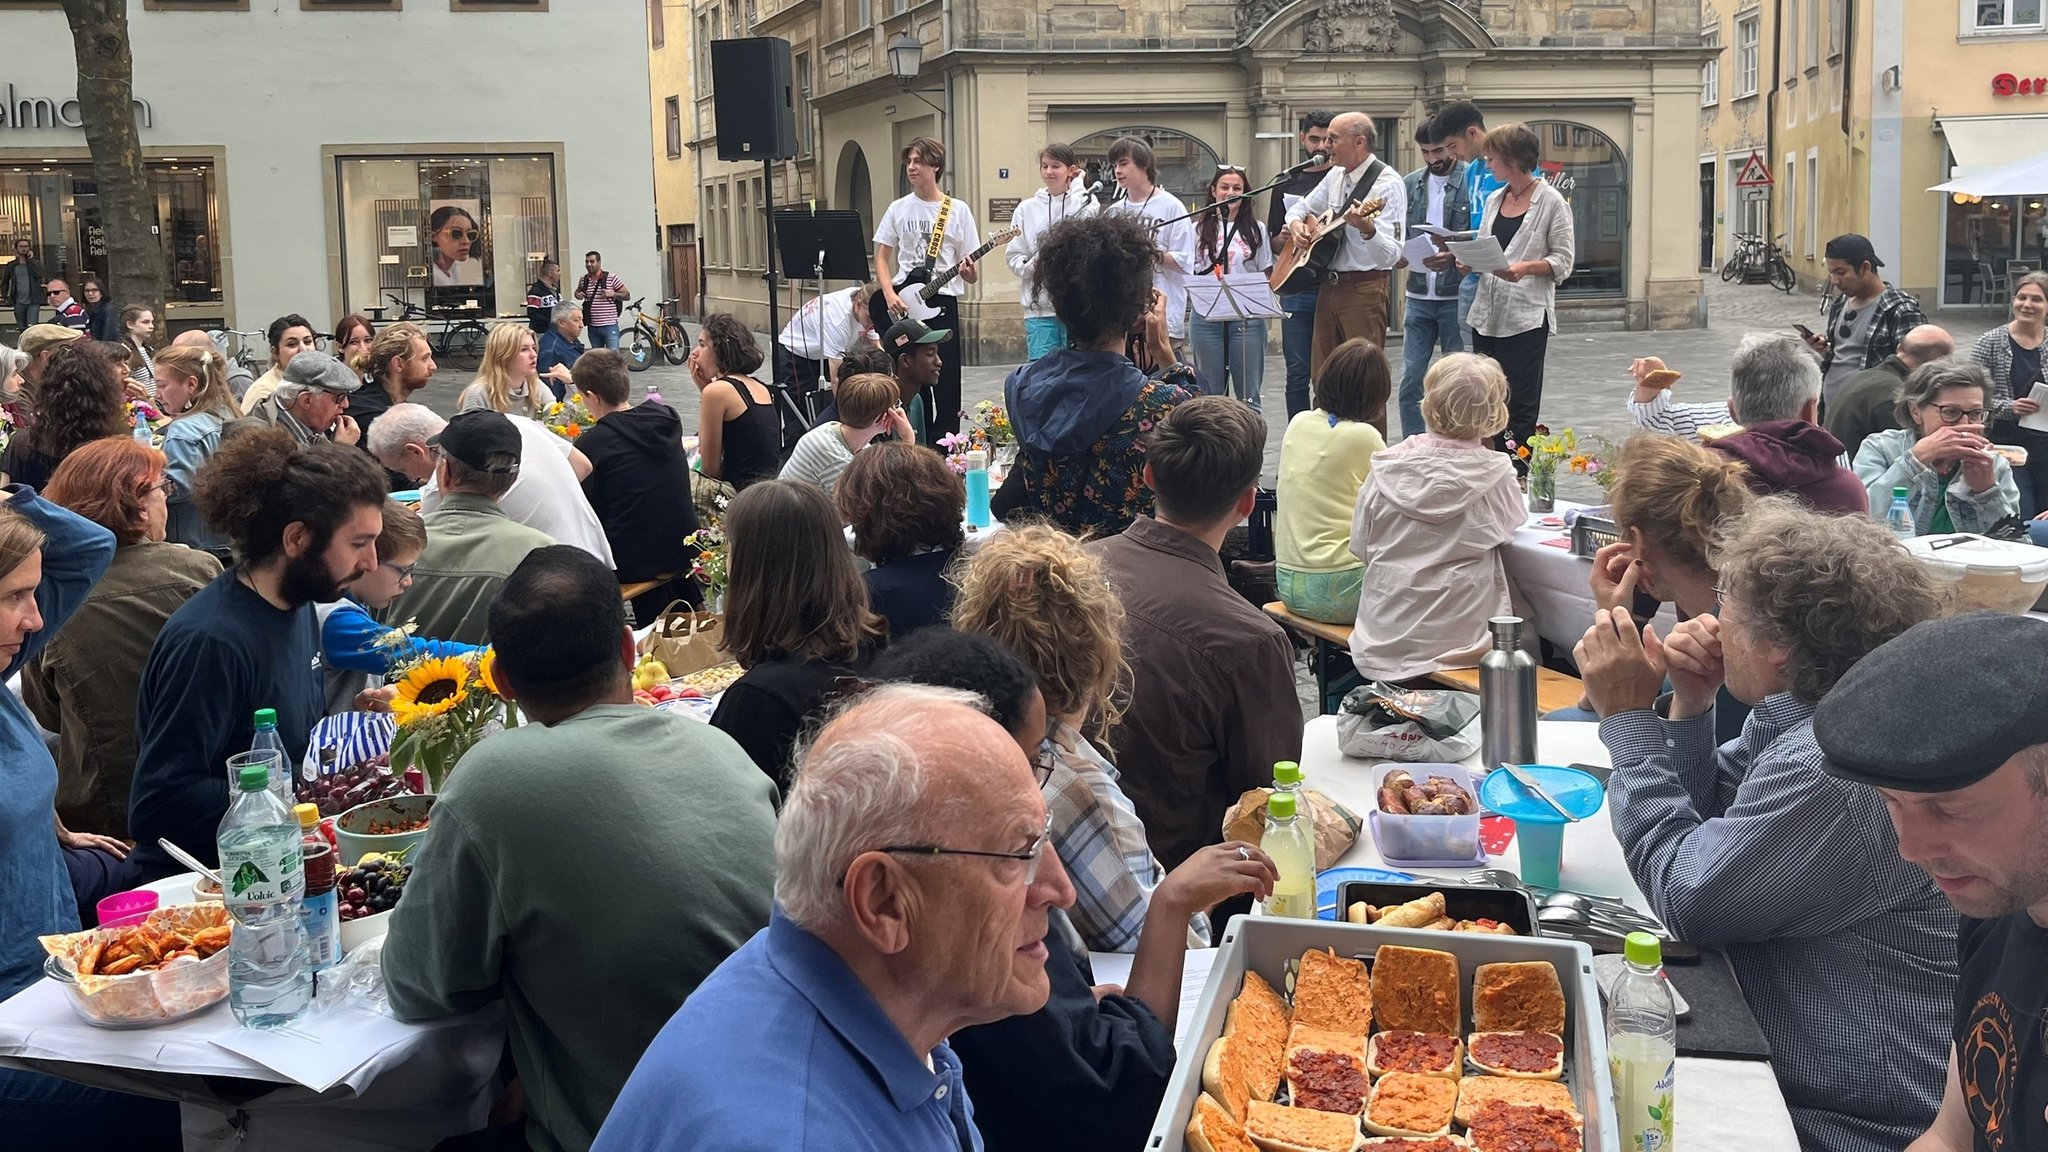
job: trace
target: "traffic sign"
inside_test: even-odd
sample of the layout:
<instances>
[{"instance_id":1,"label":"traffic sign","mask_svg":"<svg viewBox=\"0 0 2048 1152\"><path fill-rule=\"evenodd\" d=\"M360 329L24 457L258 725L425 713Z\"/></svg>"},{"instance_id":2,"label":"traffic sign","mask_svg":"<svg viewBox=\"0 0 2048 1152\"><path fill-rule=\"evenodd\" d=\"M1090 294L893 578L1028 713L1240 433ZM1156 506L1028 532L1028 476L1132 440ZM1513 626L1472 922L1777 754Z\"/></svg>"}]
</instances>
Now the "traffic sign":
<instances>
[{"instance_id":1,"label":"traffic sign","mask_svg":"<svg viewBox=\"0 0 2048 1152\"><path fill-rule=\"evenodd\" d=\"M1765 202L1769 200L1771 195L1771 189L1766 186L1753 186L1741 188L1741 199L1745 202Z\"/></svg>"},{"instance_id":2,"label":"traffic sign","mask_svg":"<svg viewBox=\"0 0 2048 1152\"><path fill-rule=\"evenodd\" d=\"M1774 182L1768 167L1760 152L1752 152L1738 174L1736 181L1737 186L1747 188L1769 188Z\"/></svg>"}]
</instances>

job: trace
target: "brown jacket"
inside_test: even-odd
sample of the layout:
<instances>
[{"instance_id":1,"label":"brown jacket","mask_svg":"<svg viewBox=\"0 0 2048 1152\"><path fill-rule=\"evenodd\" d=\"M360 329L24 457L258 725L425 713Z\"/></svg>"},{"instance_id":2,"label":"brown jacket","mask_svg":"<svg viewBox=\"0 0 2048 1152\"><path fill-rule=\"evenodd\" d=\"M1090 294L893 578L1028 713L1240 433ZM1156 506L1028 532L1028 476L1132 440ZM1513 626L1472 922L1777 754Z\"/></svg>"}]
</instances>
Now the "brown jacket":
<instances>
[{"instance_id":1,"label":"brown jacket","mask_svg":"<svg viewBox=\"0 0 2048 1152\"><path fill-rule=\"evenodd\" d=\"M22 673L23 699L43 727L59 733L57 812L70 830L127 837L130 788L137 753L136 706L141 676L157 634L173 613L222 571L221 563L208 553L165 542L142 542L117 548L109 568L62 630Z\"/></svg>"},{"instance_id":2,"label":"brown jacket","mask_svg":"<svg viewBox=\"0 0 2048 1152\"><path fill-rule=\"evenodd\" d=\"M1125 608L1124 653L1133 671L1130 706L1111 738L1124 788L1146 828L1155 855L1167 870L1176 866L1201 847L1220 842L1223 813L1245 790L1269 784L1277 760L1299 760L1304 722L1295 684L1293 647L1280 627L1230 588L1219 555L1200 540L1149 517L1140 517L1121 535L1091 543Z\"/></svg>"}]
</instances>

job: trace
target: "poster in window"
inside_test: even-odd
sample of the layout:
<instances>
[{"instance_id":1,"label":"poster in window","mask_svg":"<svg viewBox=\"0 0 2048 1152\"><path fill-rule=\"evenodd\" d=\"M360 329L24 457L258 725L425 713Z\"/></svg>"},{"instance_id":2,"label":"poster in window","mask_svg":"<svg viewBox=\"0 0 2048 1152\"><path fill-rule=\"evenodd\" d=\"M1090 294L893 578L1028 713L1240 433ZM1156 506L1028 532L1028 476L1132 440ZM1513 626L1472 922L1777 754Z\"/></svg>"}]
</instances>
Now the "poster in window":
<instances>
[{"instance_id":1,"label":"poster in window","mask_svg":"<svg viewBox=\"0 0 2048 1152\"><path fill-rule=\"evenodd\" d=\"M432 288L483 286L485 276L480 202L474 199L434 199L429 201L428 231L433 250L430 266Z\"/></svg>"}]
</instances>

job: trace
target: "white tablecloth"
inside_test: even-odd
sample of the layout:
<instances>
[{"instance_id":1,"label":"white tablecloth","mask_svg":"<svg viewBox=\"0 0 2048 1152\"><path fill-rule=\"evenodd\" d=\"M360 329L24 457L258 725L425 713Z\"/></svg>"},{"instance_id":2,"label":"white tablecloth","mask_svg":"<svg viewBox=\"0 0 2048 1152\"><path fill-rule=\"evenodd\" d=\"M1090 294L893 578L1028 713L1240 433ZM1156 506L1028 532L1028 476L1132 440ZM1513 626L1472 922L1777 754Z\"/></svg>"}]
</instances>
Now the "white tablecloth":
<instances>
[{"instance_id":1,"label":"white tablecloth","mask_svg":"<svg viewBox=\"0 0 2048 1152\"><path fill-rule=\"evenodd\" d=\"M1799 1152L1799 1144L1778 1086L1767 1062L1680 1057L1676 1080L1676 1145L1679 1149L1727 1152ZM1647 911L1643 896L1627 870L1604 804L1598 813L1566 829L1561 887L1618 898ZM1370 780L1374 762L1346 757L1337 746L1336 716L1322 716L1306 723L1300 762L1305 782L1363 816L1376 803ZM1611 763L1592 722L1539 722L1537 752L1544 764ZM1386 867L1368 831L1336 866ZM1519 841L1488 865L1519 872ZM1468 870L1402 869L1420 875L1455 877Z\"/></svg>"},{"instance_id":2,"label":"white tablecloth","mask_svg":"<svg viewBox=\"0 0 2048 1152\"><path fill-rule=\"evenodd\" d=\"M1595 606L1590 590L1591 560L1572 555L1567 547L1557 546L1556 541L1569 539L1569 530L1539 523L1545 517L1533 513L1502 552L1506 572L1526 606L1538 634L1568 654L1592 622ZM1669 604L1662 607L1656 620L1659 634L1667 634L1677 617ZM1553 515L1561 519L1566 511L1583 506L1560 500Z\"/></svg>"}]
</instances>

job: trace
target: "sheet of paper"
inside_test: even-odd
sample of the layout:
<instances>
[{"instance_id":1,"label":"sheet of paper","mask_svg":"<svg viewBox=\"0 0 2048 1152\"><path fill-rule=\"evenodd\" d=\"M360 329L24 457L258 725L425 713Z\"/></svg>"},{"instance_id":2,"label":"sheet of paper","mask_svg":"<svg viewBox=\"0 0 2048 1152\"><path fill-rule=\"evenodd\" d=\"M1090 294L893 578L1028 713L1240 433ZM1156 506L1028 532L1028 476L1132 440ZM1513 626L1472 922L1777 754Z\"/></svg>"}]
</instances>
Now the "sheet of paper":
<instances>
[{"instance_id":1,"label":"sheet of paper","mask_svg":"<svg viewBox=\"0 0 2048 1152\"><path fill-rule=\"evenodd\" d=\"M353 1007L323 1014L311 1013L287 1028L271 1030L236 1028L211 1038L214 1045L251 1060L315 1091L325 1091L386 1049L405 1043L421 1030L419 1025L402 1023L391 1017Z\"/></svg>"},{"instance_id":2,"label":"sheet of paper","mask_svg":"<svg viewBox=\"0 0 2048 1152\"><path fill-rule=\"evenodd\" d=\"M1282 192L1283 208L1283 214L1292 212L1306 197Z\"/></svg>"},{"instance_id":3,"label":"sheet of paper","mask_svg":"<svg viewBox=\"0 0 2048 1152\"><path fill-rule=\"evenodd\" d=\"M1488 235L1465 241L1447 241L1447 246L1463 265L1479 273L1490 273L1506 269L1510 265L1497 239Z\"/></svg>"},{"instance_id":4,"label":"sheet of paper","mask_svg":"<svg viewBox=\"0 0 2048 1152\"><path fill-rule=\"evenodd\" d=\"M1410 235L1402 250L1402 255L1411 271L1424 271L1424 261L1439 254L1440 250L1430 235L1418 231Z\"/></svg>"},{"instance_id":5,"label":"sheet of paper","mask_svg":"<svg viewBox=\"0 0 2048 1152\"><path fill-rule=\"evenodd\" d=\"M2048 382L2037 382L2029 393L2029 398L2042 405L2042 409L2032 414L2022 417L2018 422L2020 427L2041 431L2048 431Z\"/></svg>"},{"instance_id":6,"label":"sheet of paper","mask_svg":"<svg viewBox=\"0 0 2048 1152\"><path fill-rule=\"evenodd\" d=\"M1479 233L1471 230L1455 231L1424 222L1413 226L1416 231L1443 238L1447 240L1470 240L1476 238Z\"/></svg>"},{"instance_id":7,"label":"sheet of paper","mask_svg":"<svg viewBox=\"0 0 2048 1152\"><path fill-rule=\"evenodd\" d=\"M1180 1047L1205 987L1212 967L1218 954L1218 948L1188 949L1185 959L1174 1040L1176 1048ZM1130 977L1133 953L1090 953L1089 959L1096 983L1125 985Z\"/></svg>"}]
</instances>

